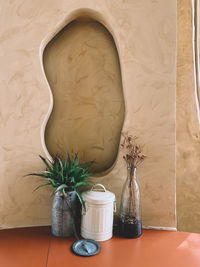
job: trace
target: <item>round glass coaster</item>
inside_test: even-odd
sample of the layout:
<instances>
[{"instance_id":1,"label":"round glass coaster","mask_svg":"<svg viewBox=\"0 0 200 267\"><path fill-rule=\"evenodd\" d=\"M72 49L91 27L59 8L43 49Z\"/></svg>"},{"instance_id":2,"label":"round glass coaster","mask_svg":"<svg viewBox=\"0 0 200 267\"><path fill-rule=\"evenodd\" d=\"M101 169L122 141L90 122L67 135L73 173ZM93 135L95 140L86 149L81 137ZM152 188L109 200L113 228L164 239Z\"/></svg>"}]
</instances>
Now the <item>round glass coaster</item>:
<instances>
[{"instance_id":1,"label":"round glass coaster","mask_svg":"<svg viewBox=\"0 0 200 267\"><path fill-rule=\"evenodd\" d=\"M72 245L72 249L74 253L80 256L86 257L95 255L99 253L101 248L100 244L96 241L91 239L84 239L76 242Z\"/></svg>"}]
</instances>

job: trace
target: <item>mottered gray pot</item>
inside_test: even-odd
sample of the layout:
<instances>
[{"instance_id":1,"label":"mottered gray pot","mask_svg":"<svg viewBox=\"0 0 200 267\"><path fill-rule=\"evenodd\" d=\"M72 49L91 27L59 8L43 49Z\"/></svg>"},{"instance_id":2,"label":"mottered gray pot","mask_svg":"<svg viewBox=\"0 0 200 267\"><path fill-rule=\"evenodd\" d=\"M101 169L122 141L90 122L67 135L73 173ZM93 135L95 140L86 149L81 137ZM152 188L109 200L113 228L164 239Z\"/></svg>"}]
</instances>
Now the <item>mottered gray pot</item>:
<instances>
[{"instance_id":1,"label":"mottered gray pot","mask_svg":"<svg viewBox=\"0 0 200 267\"><path fill-rule=\"evenodd\" d=\"M66 192L67 196L64 196L61 192L57 192L54 197L52 205L52 225L51 230L53 235L59 237L66 237L73 236L74 234L74 227L76 227L76 222L78 205L78 201L77 196L75 191L70 191L72 192Z\"/></svg>"}]
</instances>

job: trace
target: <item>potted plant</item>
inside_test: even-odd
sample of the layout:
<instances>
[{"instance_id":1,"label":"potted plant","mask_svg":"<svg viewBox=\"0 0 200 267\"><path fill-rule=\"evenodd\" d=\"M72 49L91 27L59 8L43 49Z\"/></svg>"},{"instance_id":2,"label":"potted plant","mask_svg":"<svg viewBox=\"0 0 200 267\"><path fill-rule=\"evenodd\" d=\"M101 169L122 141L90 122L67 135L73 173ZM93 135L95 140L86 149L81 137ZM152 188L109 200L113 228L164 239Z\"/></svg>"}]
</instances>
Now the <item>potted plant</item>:
<instances>
[{"instance_id":1,"label":"potted plant","mask_svg":"<svg viewBox=\"0 0 200 267\"><path fill-rule=\"evenodd\" d=\"M60 156L55 156L51 161L39 155L46 167L46 170L39 173L33 173L27 174L33 176L38 176L43 178L45 182L39 185L34 191L41 187L46 186L52 186L53 190L54 198L52 206L52 234L61 237L66 236L77 235L76 230L76 222L78 211L78 199L82 205L84 210L86 209L85 204L80 192L79 187L91 185L91 182L87 179L93 174L89 173L93 162L85 163L79 163L78 153L70 157L67 152L65 161Z\"/></svg>"}]
</instances>

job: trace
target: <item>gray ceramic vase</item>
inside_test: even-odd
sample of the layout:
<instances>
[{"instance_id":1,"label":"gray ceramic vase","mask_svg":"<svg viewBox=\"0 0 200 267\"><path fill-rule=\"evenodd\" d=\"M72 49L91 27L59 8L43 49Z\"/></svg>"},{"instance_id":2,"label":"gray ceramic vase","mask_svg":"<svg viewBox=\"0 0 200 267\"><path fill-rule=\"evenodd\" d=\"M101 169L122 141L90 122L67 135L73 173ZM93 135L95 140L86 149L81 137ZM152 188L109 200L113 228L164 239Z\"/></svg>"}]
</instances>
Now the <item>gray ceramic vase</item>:
<instances>
[{"instance_id":1,"label":"gray ceramic vase","mask_svg":"<svg viewBox=\"0 0 200 267\"><path fill-rule=\"evenodd\" d=\"M77 207L78 202L76 192L74 191L70 191L72 192L67 192L67 196L64 196L61 192L57 192L54 197L52 205L52 226L51 230L53 235L59 237L66 237L73 236L76 222Z\"/></svg>"}]
</instances>

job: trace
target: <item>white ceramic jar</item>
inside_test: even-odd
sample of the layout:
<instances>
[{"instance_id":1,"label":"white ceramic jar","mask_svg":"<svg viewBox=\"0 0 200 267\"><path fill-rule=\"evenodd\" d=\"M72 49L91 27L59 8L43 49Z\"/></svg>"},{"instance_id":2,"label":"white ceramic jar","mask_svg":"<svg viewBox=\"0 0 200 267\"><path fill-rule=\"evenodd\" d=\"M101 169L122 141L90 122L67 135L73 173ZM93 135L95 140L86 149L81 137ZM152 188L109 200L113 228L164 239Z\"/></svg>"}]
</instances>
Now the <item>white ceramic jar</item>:
<instances>
[{"instance_id":1,"label":"white ceramic jar","mask_svg":"<svg viewBox=\"0 0 200 267\"><path fill-rule=\"evenodd\" d=\"M116 209L115 195L111 192L106 190L104 186L100 184L94 185L90 191L83 192L82 195L86 205L86 211L82 211L81 230L81 236L87 239L92 239L98 241L103 241L107 240L111 238L113 233L113 216ZM101 187L101 190L96 188Z\"/></svg>"}]
</instances>

